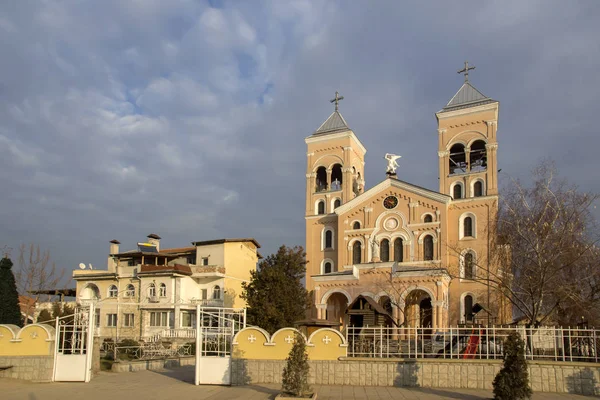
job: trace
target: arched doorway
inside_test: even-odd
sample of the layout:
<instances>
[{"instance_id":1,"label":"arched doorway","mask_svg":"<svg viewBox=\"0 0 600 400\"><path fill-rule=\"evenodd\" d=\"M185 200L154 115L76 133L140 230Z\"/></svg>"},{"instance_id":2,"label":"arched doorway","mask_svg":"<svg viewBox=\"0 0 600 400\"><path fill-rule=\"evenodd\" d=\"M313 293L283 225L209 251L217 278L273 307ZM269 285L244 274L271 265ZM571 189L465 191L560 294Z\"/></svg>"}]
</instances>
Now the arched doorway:
<instances>
[{"instance_id":1,"label":"arched doorway","mask_svg":"<svg viewBox=\"0 0 600 400\"><path fill-rule=\"evenodd\" d=\"M431 296L425 291L421 289L416 289L409 292L405 299L404 317L406 326L413 327L427 327L431 328L433 326L432 303Z\"/></svg>"},{"instance_id":2,"label":"arched doorway","mask_svg":"<svg viewBox=\"0 0 600 400\"><path fill-rule=\"evenodd\" d=\"M327 300L327 303L325 319L329 321L339 323L341 329L347 325L346 316L346 310L348 306L348 301L346 296L342 293L337 292L330 295Z\"/></svg>"}]
</instances>

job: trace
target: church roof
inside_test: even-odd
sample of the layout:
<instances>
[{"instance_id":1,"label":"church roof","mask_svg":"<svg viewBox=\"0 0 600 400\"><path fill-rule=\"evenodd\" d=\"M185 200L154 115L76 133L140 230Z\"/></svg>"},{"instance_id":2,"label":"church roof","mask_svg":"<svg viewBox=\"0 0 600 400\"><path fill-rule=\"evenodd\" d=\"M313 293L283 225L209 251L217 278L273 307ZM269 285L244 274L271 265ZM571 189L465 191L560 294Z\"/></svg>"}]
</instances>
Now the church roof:
<instances>
[{"instance_id":1,"label":"church roof","mask_svg":"<svg viewBox=\"0 0 600 400\"><path fill-rule=\"evenodd\" d=\"M343 131L350 129L347 123L341 114L336 109L329 117L314 133L313 135L318 135L328 133Z\"/></svg>"},{"instance_id":2,"label":"church roof","mask_svg":"<svg viewBox=\"0 0 600 400\"><path fill-rule=\"evenodd\" d=\"M452 111L458 109L481 105L493 102L495 101L484 95L467 81L461 87L448 103L441 111L442 112Z\"/></svg>"}]
</instances>

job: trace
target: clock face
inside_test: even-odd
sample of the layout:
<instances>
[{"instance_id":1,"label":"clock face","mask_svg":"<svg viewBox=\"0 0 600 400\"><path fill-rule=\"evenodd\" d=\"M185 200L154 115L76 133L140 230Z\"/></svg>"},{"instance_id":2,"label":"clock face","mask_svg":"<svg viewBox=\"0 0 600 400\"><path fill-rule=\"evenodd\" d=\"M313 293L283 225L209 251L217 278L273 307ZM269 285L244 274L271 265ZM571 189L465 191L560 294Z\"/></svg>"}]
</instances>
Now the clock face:
<instances>
[{"instance_id":1,"label":"clock face","mask_svg":"<svg viewBox=\"0 0 600 400\"><path fill-rule=\"evenodd\" d=\"M384 199L383 204L386 209L392 209L396 207L398 203L398 201L397 197L393 196L389 196Z\"/></svg>"}]
</instances>

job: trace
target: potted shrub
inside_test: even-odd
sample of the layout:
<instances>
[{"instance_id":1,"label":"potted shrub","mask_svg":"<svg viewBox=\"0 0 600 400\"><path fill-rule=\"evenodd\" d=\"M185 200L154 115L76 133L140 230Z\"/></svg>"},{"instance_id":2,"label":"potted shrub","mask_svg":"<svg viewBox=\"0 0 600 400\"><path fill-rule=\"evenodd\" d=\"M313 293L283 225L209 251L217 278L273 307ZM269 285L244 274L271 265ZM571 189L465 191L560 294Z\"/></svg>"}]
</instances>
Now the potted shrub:
<instances>
[{"instance_id":1,"label":"potted shrub","mask_svg":"<svg viewBox=\"0 0 600 400\"><path fill-rule=\"evenodd\" d=\"M284 368L282 376L282 392L275 399L302 398L317 399L316 393L312 393L311 389L308 383L308 379L310 367L308 363L308 355L306 351L306 344L302 335L296 333L293 346L286 360L286 365Z\"/></svg>"},{"instance_id":2,"label":"potted shrub","mask_svg":"<svg viewBox=\"0 0 600 400\"><path fill-rule=\"evenodd\" d=\"M503 366L495 378L493 384L494 400L513 400L530 399L532 395L532 391L529 385L527 365L525 358L525 347L524 342L516 331L509 334L504 346L504 357Z\"/></svg>"}]
</instances>

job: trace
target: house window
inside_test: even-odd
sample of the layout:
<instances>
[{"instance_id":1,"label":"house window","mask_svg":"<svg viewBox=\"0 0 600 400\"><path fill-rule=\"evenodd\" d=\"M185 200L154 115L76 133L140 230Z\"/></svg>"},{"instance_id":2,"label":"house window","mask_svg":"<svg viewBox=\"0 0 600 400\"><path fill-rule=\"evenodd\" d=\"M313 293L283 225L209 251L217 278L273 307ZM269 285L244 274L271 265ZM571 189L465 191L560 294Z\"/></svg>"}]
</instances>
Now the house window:
<instances>
[{"instance_id":1,"label":"house window","mask_svg":"<svg viewBox=\"0 0 600 400\"><path fill-rule=\"evenodd\" d=\"M320 215L325 214L325 202L323 201L319 201L318 204L318 214Z\"/></svg>"},{"instance_id":2,"label":"house window","mask_svg":"<svg viewBox=\"0 0 600 400\"><path fill-rule=\"evenodd\" d=\"M361 228L360 222L359 221L355 221L353 225L353 229L355 229L356 230Z\"/></svg>"},{"instance_id":3,"label":"house window","mask_svg":"<svg viewBox=\"0 0 600 400\"><path fill-rule=\"evenodd\" d=\"M403 246L404 248L403 239L401 238L397 238L394 242L394 261L399 262L403 262Z\"/></svg>"},{"instance_id":4,"label":"house window","mask_svg":"<svg viewBox=\"0 0 600 400\"><path fill-rule=\"evenodd\" d=\"M331 273L332 271L332 266L331 262L325 262L324 267L324 273L327 274Z\"/></svg>"},{"instance_id":5,"label":"house window","mask_svg":"<svg viewBox=\"0 0 600 400\"><path fill-rule=\"evenodd\" d=\"M213 288L213 298L214 300L218 300L221 299L221 289L218 285Z\"/></svg>"},{"instance_id":6,"label":"house window","mask_svg":"<svg viewBox=\"0 0 600 400\"><path fill-rule=\"evenodd\" d=\"M207 293L207 289L201 289L201 299L204 300L208 299Z\"/></svg>"},{"instance_id":7,"label":"house window","mask_svg":"<svg viewBox=\"0 0 600 400\"><path fill-rule=\"evenodd\" d=\"M151 312L150 315L150 326L155 327L167 327L169 326L168 321L169 323L169 312Z\"/></svg>"},{"instance_id":8,"label":"house window","mask_svg":"<svg viewBox=\"0 0 600 400\"><path fill-rule=\"evenodd\" d=\"M181 314L181 327L192 328L195 324L195 314L190 311L182 311Z\"/></svg>"},{"instance_id":9,"label":"house window","mask_svg":"<svg viewBox=\"0 0 600 400\"><path fill-rule=\"evenodd\" d=\"M156 287L154 283L150 283L148 291L148 296L151 297L156 297Z\"/></svg>"},{"instance_id":10,"label":"house window","mask_svg":"<svg viewBox=\"0 0 600 400\"><path fill-rule=\"evenodd\" d=\"M339 208L341 204L341 200L340 199L336 199L334 202L334 209L338 208L338 206Z\"/></svg>"},{"instance_id":11,"label":"house window","mask_svg":"<svg viewBox=\"0 0 600 400\"><path fill-rule=\"evenodd\" d=\"M202 260L202 265L205 266L209 265L209 258L207 257L203 257Z\"/></svg>"},{"instance_id":12,"label":"house window","mask_svg":"<svg viewBox=\"0 0 600 400\"><path fill-rule=\"evenodd\" d=\"M463 230L465 238L466 237L472 237L473 235L473 229L472 218L468 216L469 217L465 217L463 222L464 230Z\"/></svg>"},{"instance_id":13,"label":"house window","mask_svg":"<svg viewBox=\"0 0 600 400\"><path fill-rule=\"evenodd\" d=\"M380 257L382 262L388 262L389 260L389 240L384 238L381 242L380 249Z\"/></svg>"},{"instance_id":14,"label":"house window","mask_svg":"<svg viewBox=\"0 0 600 400\"><path fill-rule=\"evenodd\" d=\"M454 185L453 190L453 199L460 199L463 197L462 194L462 185L461 185L457 183L457 184Z\"/></svg>"},{"instance_id":15,"label":"house window","mask_svg":"<svg viewBox=\"0 0 600 400\"><path fill-rule=\"evenodd\" d=\"M331 230L327 230L326 232L325 230L325 243L324 247L327 249L333 248L332 247L332 241L333 233Z\"/></svg>"},{"instance_id":16,"label":"house window","mask_svg":"<svg viewBox=\"0 0 600 400\"><path fill-rule=\"evenodd\" d=\"M129 297L130 298L135 296L135 288L132 284L128 284L126 287L125 297Z\"/></svg>"},{"instance_id":17,"label":"house window","mask_svg":"<svg viewBox=\"0 0 600 400\"><path fill-rule=\"evenodd\" d=\"M130 267L132 267L136 265L133 259L131 259L127 261L127 265Z\"/></svg>"},{"instance_id":18,"label":"house window","mask_svg":"<svg viewBox=\"0 0 600 400\"><path fill-rule=\"evenodd\" d=\"M101 317L100 313L100 309L97 308L95 311L95 319L94 323L96 327L99 327L100 325Z\"/></svg>"},{"instance_id":19,"label":"house window","mask_svg":"<svg viewBox=\"0 0 600 400\"><path fill-rule=\"evenodd\" d=\"M167 289L166 284L162 283L161 283L159 287L159 296L162 297L166 297L167 295Z\"/></svg>"},{"instance_id":20,"label":"house window","mask_svg":"<svg viewBox=\"0 0 600 400\"><path fill-rule=\"evenodd\" d=\"M473 253L469 252L464 255L464 278L467 279L474 279L475 277L475 270L474 257Z\"/></svg>"},{"instance_id":21,"label":"house window","mask_svg":"<svg viewBox=\"0 0 600 400\"><path fill-rule=\"evenodd\" d=\"M196 256L194 255L187 255L186 260L187 260L187 264L191 265L195 265L196 261Z\"/></svg>"},{"instance_id":22,"label":"house window","mask_svg":"<svg viewBox=\"0 0 600 400\"><path fill-rule=\"evenodd\" d=\"M427 235L424 239L423 245L424 247L424 260L429 261L433 260L433 239L431 235Z\"/></svg>"},{"instance_id":23,"label":"house window","mask_svg":"<svg viewBox=\"0 0 600 400\"><path fill-rule=\"evenodd\" d=\"M124 313L123 316L123 326L126 327L133 327L134 325L134 314L132 313Z\"/></svg>"},{"instance_id":24,"label":"house window","mask_svg":"<svg viewBox=\"0 0 600 400\"><path fill-rule=\"evenodd\" d=\"M433 218L431 214L427 214L426 216L425 214L424 221L425 223L429 223L433 222Z\"/></svg>"},{"instance_id":25,"label":"house window","mask_svg":"<svg viewBox=\"0 0 600 400\"><path fill-rule=\"evenodd\" d=\"M362 255L361 253L362 251L361 244L359 241L355 241L353 245L352 256L353 264L360 264L362 259Z\"/></svg>"},{"instance_id":26,"label":"house window","mask_svg":"<svg viewBox=\"0 0 600 400\"><path fill-rule=\"evenodd\" d=\"M483 196L483 183L480 181L476 181L474 184L474 197L479 197Z\"/></svg>"},{"instance_id":27,"label":"house window","mask_svg":"<svg viewBox=\"0 0 600 400\"><path fill-rule=\"evenodd\" d=\"M117 314L107 314L107 327L116 327L117 325Z\"/></svg>"},{"instance_id":28,"label":"house window","mask_svg":"<svg viewBox=\"0 0 600 400\"><path fill-rule=\"evenodd\" d=\"M108 297L114 298L118 296L118 290L116 286L114 285L109 286Z\"/></svg>"}]
</instances>

